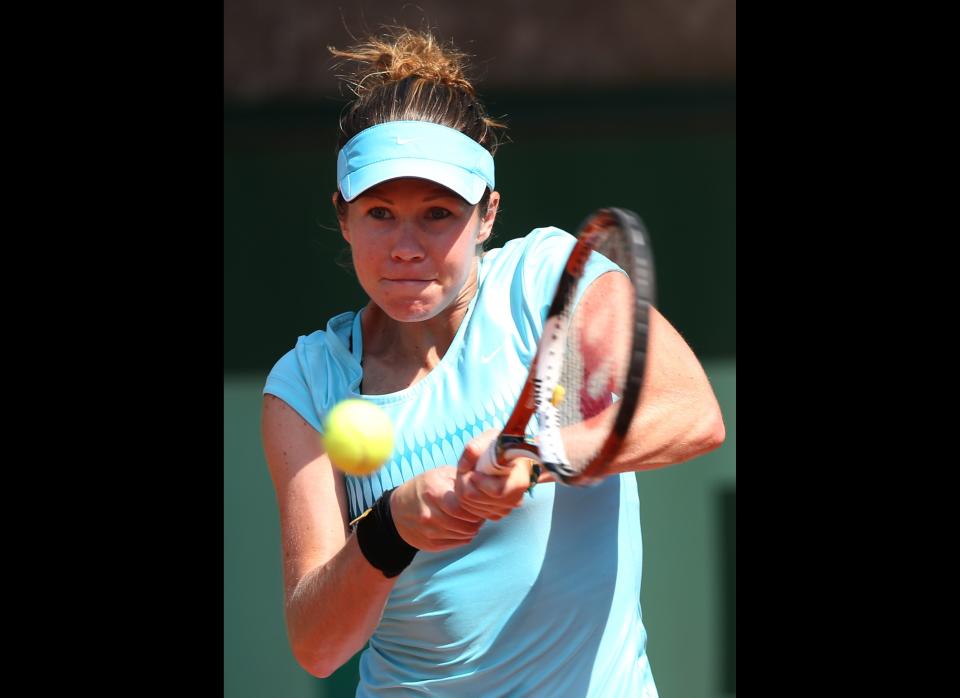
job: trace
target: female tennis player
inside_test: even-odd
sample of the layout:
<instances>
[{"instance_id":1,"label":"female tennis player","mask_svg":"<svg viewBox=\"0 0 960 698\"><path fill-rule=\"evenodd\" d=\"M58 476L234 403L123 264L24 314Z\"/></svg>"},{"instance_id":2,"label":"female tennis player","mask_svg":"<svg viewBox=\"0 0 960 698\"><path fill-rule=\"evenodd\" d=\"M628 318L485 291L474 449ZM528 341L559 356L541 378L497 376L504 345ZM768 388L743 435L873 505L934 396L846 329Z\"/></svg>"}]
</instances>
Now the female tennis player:
<instances>
[{"instance_id":1,"label":"female tennis player","mask_svg":"<svg viewBox=\"0 0 960 698\"><path fill-rule=\"evenodd\" d=\"M494 157L504 126L490 117L467 77L465 56L426 33L401 29L333 53L356 70L345 78L356 96L342 114L334 205L359 283L370 299L363 308L331 317L324 328L301 338L270 372L264 391L262 426L265 451L280 507L288 635L296 660L312 675L327 677L361 649L359 696L423 694L438 696L657 696L639 604L642 550L636 471L680 463L717 447L725 438L722 417L704 371L688 345L655 308L649 309L649 338L642 396L622 446L588 488L558 483L546 470L529 497L531 460L513 456L494 474L479 473L477 462L503 427L518 400L542 335L552 299L575 237L555 227L544 227L486 251L502 197L495 187ZM333 468L323 446L324 416L335 404L354 396L383 407L394 423L396 444L392 458L370 477L348 476ZM583 270L587 290L577 300L576 314L611 304L603 289L620 271L598 257Z\"/></svg>"}]
</instances>

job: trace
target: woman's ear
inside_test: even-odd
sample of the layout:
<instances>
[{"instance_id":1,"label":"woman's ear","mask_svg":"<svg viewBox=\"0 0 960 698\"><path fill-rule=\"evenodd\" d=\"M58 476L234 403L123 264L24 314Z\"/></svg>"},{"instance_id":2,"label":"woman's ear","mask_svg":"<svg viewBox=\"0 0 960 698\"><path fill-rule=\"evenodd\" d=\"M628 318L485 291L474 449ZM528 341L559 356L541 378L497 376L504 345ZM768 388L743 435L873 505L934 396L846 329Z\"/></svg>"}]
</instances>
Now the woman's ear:
<instances>
[{"instance_id":1,"label":"woman's ear","mask_svg":"<svg viewBox=\"0 0 960 698\"><path fill-rule=\"evenodd\" d=\"M493 191L490 195L487 210L481 224L477 239L478 244L483 242L489 238L492 233L492 229L498 210L500 198L499 192Z\"/></svg>"},{"instance_id":2,"label":"woman's ear","mask_svg":"<svg viewBox=\"0 0 960 698\"><path fill-rule=\"evenodd\" d=\"M349 244L350 241L347 221L346 210L347 203L343 201L339 191L335 191L332 195L332 202L336 213L339 226L343 237Z\"/></svg>"}]
</instances>

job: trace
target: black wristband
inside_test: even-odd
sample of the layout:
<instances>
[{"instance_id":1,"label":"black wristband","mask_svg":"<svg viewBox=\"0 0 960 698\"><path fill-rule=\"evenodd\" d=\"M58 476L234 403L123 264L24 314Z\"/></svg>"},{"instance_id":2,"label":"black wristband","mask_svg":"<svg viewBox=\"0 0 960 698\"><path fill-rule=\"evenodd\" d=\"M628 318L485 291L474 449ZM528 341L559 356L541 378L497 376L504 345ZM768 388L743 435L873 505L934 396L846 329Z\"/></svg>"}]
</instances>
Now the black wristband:
<instances>
[{"instance_id":1,"label":"black wristband","mask_svg":"<svg viewBox=\"0 0 960 698\"><path fill-rule=\"evenodd\" d=\"M362 553L371 565L382 571L386 578L396 577L411 563L418 549L408 544L398 533L391 514L390 501L394 489L384 492L371 509L358 520L356 531L357 540Z\"/></svg>"}]
</instances>

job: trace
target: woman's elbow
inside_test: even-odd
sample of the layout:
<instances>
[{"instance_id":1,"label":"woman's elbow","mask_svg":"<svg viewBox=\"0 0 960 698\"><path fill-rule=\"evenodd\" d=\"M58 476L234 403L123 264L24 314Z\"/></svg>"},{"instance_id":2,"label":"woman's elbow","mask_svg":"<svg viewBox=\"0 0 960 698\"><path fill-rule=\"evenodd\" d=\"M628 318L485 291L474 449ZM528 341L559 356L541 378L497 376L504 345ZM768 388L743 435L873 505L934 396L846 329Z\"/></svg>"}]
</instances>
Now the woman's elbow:
<instances>
[{"instance_id":1,"label":"woman's elbow","mask_svg":"<svg viewBox=\"0 0 960 698\"><path fill-rule=\"evenodd\" d=\"M324 641L320 641L306 633L296 632L296 629L288 626L288 638L294 659L306 672L318 678L326 678L333 674L346 660L337 661L337 653L329 637Z\"/></svg>"},{"instance_id":2,"label":"woman's elbow","mask_svg":"<svg viewBox=\"0 0 960 698\"><path fill-rule=\"evenodd\" d=\"M310 653L293 647L293 653L294 657L298 664L309 674L317 678L328 678L340 667L324 657L319 657L314 653Z\"/></svg>"},{"instance_id":3,"label":"woman's elbow","mask_svg":"<svg viewBox=\"0 0 960 698\"><path fill-rule=\"evenodd\" d=\"M711 400L712 406L703 417L701 421L700 437L698 440L700 447L701 453L705 453L714 450L722 445L725 439L726 433L724 421L720 409L715 400Z\"/></svg>"},{"instance_id":4,"label":"woman's elbow","mask_svg":"<svg viewBox=\"0 0 960 698\"><path fill-rule=\"evenodd\" d=\"M335 672L338 667L330 668L325 666L307 665L301 663L301 667L311 675L316 678L321 679L325 679L330 677Z\"/></svg>"}]
</instances>

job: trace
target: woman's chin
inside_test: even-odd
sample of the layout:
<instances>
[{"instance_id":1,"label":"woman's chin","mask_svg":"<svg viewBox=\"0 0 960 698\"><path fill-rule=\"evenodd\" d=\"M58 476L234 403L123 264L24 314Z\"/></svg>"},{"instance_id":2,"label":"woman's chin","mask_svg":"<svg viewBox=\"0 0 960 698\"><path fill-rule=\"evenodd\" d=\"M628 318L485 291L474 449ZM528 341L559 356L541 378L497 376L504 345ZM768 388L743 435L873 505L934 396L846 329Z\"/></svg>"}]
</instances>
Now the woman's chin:
<instances>
[{"instance_id":1,"label":"woman's chin","mask_svg":"<svg viewBox=\"0 0 960 698\"><path fill-rule=\"evenodd\" d=\"M387 315L392 319L398 322L416 322L428 320L438 314L439 310L437 306L433 304L426 304L420 303L412 304L394 303L382 308Z\"/></svg>"}]
</instances>

